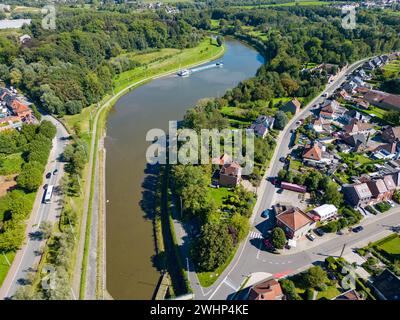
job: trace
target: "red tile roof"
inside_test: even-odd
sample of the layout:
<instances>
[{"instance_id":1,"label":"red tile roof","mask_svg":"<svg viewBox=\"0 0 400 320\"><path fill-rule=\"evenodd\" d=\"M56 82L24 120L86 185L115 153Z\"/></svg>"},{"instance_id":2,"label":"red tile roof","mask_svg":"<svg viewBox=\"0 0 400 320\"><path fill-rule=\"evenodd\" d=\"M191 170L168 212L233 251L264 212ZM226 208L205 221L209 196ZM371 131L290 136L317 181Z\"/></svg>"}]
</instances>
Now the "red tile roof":
<instances>
[{"instance_id":1,"label":"red tile roof","mask_svg":"<svg viewBox=\"0 0 400 320\"><path fill-rule=\"evenodd\" d=\"M308 215L298 208L291 208L276 216L276 219L280 221L292 230L296 231L301 228L310 223L313 222L313 218L312 220Z\"/></svg>"}]
</instances>

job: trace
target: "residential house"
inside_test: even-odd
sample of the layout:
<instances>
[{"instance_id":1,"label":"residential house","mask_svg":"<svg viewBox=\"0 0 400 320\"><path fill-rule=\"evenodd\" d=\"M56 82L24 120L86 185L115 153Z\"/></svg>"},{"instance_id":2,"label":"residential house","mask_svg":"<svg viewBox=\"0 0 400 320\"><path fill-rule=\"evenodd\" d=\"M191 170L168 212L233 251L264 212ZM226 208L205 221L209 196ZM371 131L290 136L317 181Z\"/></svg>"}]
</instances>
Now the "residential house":
<instances>
[{"instance_id":1,"label":"residential house","mask_svg":"<svg viewBox=\"0 0 400 320\"><path fill-rule=\"evenodd\" d=\"M370 135L374 133L375 132L373 124L359 120L360 119L352 119L349 124L344 126L343 129L345 134L348 135L361 134L366 135Z\"/></svg>"},{"instance_id":2,"label":"residential house","mask_svg":"<svg viewBox=\"0 0 400 320\"><path fill-rule=\"evenodd\" d=\"M351 96L346 92L347 91L343 89L341 90L337 93L337 97L340 98L342 98L347 101L351 100Z\"/></svg>"},{"instance_id":3,"label":"residential house","mask_svg":"<svg viewBox=\"0 0 400 320\"><path fill-rule=\"evenodd\" d=\"M318 133L329 132L331 132L331 125L329 121L321 117L311 120L311 121L308 126L308 127Z\"/></svg>"},{"instance_id":4,"label":"residential house","mask_svg":"<svg viewBox=\"0 0 400 320\"><path fill-rule=\"evenodd\" d=\"M22 44L24 44L30 41L31 39L31 37L29 35L25 34L19 37L19 42Z\"/></svg>"},{"instance_id":5,"label":"residential house","mask_svg":"<svg viewBox=\"0 0 400 320\"><path fill-rule=\"evenodd\" d=\"M251 124L250 129L254 130L255 135L264 139L268 132L273 126L275 118L269 116L261 115Z\"/></svg>"},{"instance_id":6,"label":"residential house","mask_svg":"<svg viewBox=\"0 0 400 320\"><path fill-rule=\"evenodd\" d=\"M378 107L380 107L384 109L395 110L400 110L400 96L376 90L367 90L369 91L364 94L364 99L370 103Z\"/></svg>"},{"instance_id":7,"label":"residential house","mask_svg":"<svg viewBox=\"0 0 400 320\"><path fill-rule=\"evenodd\" d=\"M373 287L375 292L380 299L385 300L393 300L400 301L400 279L388 269L385 269L381 274L375 277L372 283L372 287Z\"/></svg>"},{"instance_id":8,"label":"residential house","mask_svg":"<svg viewBox=\"0 0 400 320\"><path fill-rule=\"evenodd\" d=\"M366 122L370 121L371 117L363 114L356 110L352 109L347 111L346 111L342 117L343 121L348 124L350 124L353 122L351 121L357 120L361 121Z\"/></svg>"},{"instance_id":9,"label":"residential house","mask_svg":"<svg viewBox=\"0 0 400 320\"><path fill-rule=\"evenodd\" d=\"M383 130L381 136L382 140L389 143L394 143L399 141L400 139L400 126L395 127L389 126Z\"/></svg>"},{"instance_id":10,"label":"residential house","mask_svg":"<svg viewBox=\"0 0 400 320\"><path fill-rule=\"evenodd\" d=\"M388 190L385 183L383 179L378 179L376 180L371 180L367 182L367 184L373 197L373 202L377 203L382 201L391 199L392 195L393 195L393 191Z\"/></svg>"},{"instance_id":11,"label":"residential house","mask_svg":"<svg viewBox=\"0 0 400 320\"><path fill-rule=\"evenodd\" d=\"M276 216L276 224L284 230L286 234L287 238L294 240L298 240L305 236L315 225L315 221L311 217L305 213L301 209L294 207L292 207L281 213Z\"/></svg>"},{"instance_id":12,"label":"residential house","mask_svg":"<svg viewBox=\"0 0 400 320\"><path fill-rule=\"evenodd\" d=\"M380 57L375 57L372 61L375 66L376 67L380 67L383 63Z\"/></svg>"},{"instance_id":13,"label":"residential house","mask_svg":"<svg viewBox=\"0 0 400 320\"><path fill-rule=\"evenodd\" d=\"M355 152L362 151L366 149L367 147L367 137L363 134L359 133L359 134L348 135L346 134L342 136L342 140L347 144L351 146Z\"/></svg>"},{"instance_id":14,"label":"residential house","mask_svg":"<svg viewBox=\"0 0 400 320\"><path fill-rule=\"evenodd\" d=\"M370 61L365 62L363 66L363 68L364 68L368 70L374 70L375 68L375 66L373 62L371 61L373 60L368 60Z\"/></svg>"},{"instance_id":15,"label":"residential house","mask_svg":"<svg viewBox=\"0 0 400 320\"><path fill-rule=\"evenodd\" d=\"M328 164L332 162L333 158L326 150L325 146L315 141L310 144L306 145L303 151L302 157L304 162L311 164L319 164L323 163Z\"/></svg>"},{"instance_id":16,"label":"residential house","mask_svg":"<svg viewBox=\"0 0 400 320\"><path fill-rule=\"evenodd\" d=\"M289 112L293 114L297 114L300 111L301 105L300 101L296 98L288 102L284 105L281 108L281 110L285 112Z\"/></svg>"},{"instance_id":17,"label":"residential house","mask_svg":"<svg viewBox=\"0 0 400 320\"><path fill-rule=\"evenodd\" d=\"M253 285L249 290L247 300L282 300L283 296L282 288L281 287L278 281L273 278L269 278Z\"/></svg>"},{"instance_id":18,"label":"residential house","mask_svg":"<svg viewBox=\"0 0 400 320\"><path fill-rule=\"evenodd\" d=\"M242 168L237 162L233 161L230 163L225 163L222 167L220 171L219 180L219 184L222 186L229 187L233 187L239 184L239 183L241 179Z\"/></svg>"},{"instance_id":19,"label":"residential house","mask_svg":"<svg viewBox=\"0 0 400 320\"><path fill-rule=\"evenodd\" d=\"M398 144L399 143L396 142L392 143L388 143L378 146L374 151L372 155L373 158L376 159L392 160L393 159L397 156L398 152Z\"/></svg>"},{"instance_id":20,"label":"residential house","mask_svg":"<svg viewBox=\"0 0 400 320\"><path fill-rule=\"evenodd\" d=\"M346 111L346 109L342 108L336 100L327 100L323 103L319 116L322 118L329 120L335 120L343 115Z\"/></svg>"},{"instance_id":21,"label":"residential house","mask_svg":"<svg viewBox=\"0 0 400 320\"><path fill-rule=\"evenodd\" d=\"M396 172L391 175L395 185L396 189L400 188L400 171L398 171Z\"/></svg>"},{"instance_id":22,"label":"residential house","mask_svg":"<svg viewBox=\"0 0 400 320\"><path fill-rule=\"evenodd\" d=\"M364 300L360 294L354 289L351 289L341 294L332 300Z\"/></svg>"},{"instance_id":23,"label":"residential house","mask_svg":"<svg viewBox=\"0 0 400 320\"><path fill-rule=\"evenodd\" d=\"M357 85L355 82L351 81L348 81L342 85L342 88L347 92L350 94L353 94L358 86Z\"/></svg>"},{"instance_id":24,"label":"residential house","mask_svg":"<svg viewBox=\"0 0 400 320\"><path fill-rule=\"evenodd\" d=\"M352 100L355 106L366 110L367 109L368 109L370 104L369 103L369 102L361 98L356 98L352 99Z\"/></svg>"},{"instance_id":25,"label":"residential house","mask_svg":"<svg viewBox=\"0 0 400 320\"><path fill-rule=\"evenodd\" d=\"M314 220L321 221L323 221L334 218L337 214L338 213L338 209L332 204L325 204L323 205L313 209L311 213L315 216Z\"/></svg>"},{"instance_id":26,"label":"residential house","mask_svg":"<svg viewBox=\"0 0 400 320\"><path fill-rule=\"evenodd\" d=\"M347 202L351 204L352 206L356 207L358 206L363 207L371 204L373 195L372 194L367 184L368 183L356 183L358 184L345 185L342 187L342 191Z\"/></svg>"}]
</instances>

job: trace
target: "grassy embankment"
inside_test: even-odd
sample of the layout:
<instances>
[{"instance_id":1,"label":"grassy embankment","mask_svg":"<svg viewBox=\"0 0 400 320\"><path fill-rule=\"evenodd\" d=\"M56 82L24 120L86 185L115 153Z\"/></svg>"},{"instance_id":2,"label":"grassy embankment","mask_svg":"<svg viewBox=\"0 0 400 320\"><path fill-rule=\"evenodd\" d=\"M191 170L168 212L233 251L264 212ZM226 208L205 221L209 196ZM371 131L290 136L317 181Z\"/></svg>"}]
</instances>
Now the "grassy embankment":
<instances>
[{"instance_id":1,"label":"grassy embankment","mask_svg":"<svg viewBox=\"0 0 400 320\"><path fill-rule=\"evenodd\" d=\"M223 54L225 47L218 47L208 39L201 42L197 47L183 50L175 49L162 49L158 51L149 53L130 53L127 55L145 65L125 72L114 79L114 96L106 95L100 104L101 105L110 100L109 105L101 110L97 127L96 141L93 154L94 156L93 163L96 163L98 143L99 138L104 134L106 121L108 112L121 96L115 96L124 91L129 87L130 90L158 76L169 73L173 73L181 68L187 67L208 61L217 58ZM86 140L90 147L91 133L93 129L93 120L96 113L100 111L95 104L84 109L80 115L64 116L63 120L67 127L72 132L79 132L80 137ZM82 295L85 290L86 269L88 257L89 233L89 229L91 218L91 203L88 211L83 264L83 271L80 291ZM76 210L81 221L83 210L83 204L84 194L79 197L74 199ZM92 177L89 197L89 204L93 196L94 186L94 177L95 169L93 166L91 174ZM87 176L88 172L86 167L84 176ZM85 180L81 187L84 191ZM132 85L138 82L140 84Z\"/></svg>"}]
</instances>

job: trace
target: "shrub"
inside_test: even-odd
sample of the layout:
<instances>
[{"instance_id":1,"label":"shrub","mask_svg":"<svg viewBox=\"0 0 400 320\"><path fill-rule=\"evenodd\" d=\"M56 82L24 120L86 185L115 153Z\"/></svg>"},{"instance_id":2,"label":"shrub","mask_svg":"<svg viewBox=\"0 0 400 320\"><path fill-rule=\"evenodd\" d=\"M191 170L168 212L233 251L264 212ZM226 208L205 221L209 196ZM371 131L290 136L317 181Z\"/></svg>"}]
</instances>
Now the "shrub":
<instances>
[{"instance_id":1,"label":"shrub","mask_svg":"<svg viewBox=\"0 0 400 320\"><path fill-rule=\"evenodd\" d=\"M392 207L386 202L381 202L375 205L376 209L382 213L387 211Z\"/></svg>"}]
</instances>

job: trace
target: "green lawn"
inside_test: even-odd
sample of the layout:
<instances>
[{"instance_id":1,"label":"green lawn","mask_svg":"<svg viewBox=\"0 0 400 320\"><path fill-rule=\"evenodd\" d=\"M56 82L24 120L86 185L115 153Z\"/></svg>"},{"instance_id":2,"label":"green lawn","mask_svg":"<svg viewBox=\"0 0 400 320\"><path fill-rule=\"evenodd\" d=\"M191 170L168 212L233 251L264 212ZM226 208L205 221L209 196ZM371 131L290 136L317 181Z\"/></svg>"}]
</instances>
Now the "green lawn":
<instances>
[{"instance_id":1,"label":"green lawn","mask_svg":"<svg viewBox=\"0 0 400 320\"><path fill-rule=\"evenodd\" d=\"M400 255L400 236L397 236L397 237L384 242L379 245L378 248L384 251L389 255Z\"/></svg>"},{"instance_id":2,"label":"green lawn","mask_svg":"<svg viewBox=\"0 0 400 320\"><path fill-rule=\"evenodd\" d=\"M215 200L217 207L221 207L225 198L232 194L232 191L231 191L227 188L222 187L218 188L211 188L210 186L209 191L209 197Z\"/></svg>"},{"instance_id":3,"label":"green lawn","mask_svg":"<svg viewBox=\"0 0 400 320\"><path fill-rule=\"evenodd\" d=\"M210 59L223 53L223 48L216 45L215 40L212 45L210 42L210 38L207 38L196 47L182 50L168 48L153 52L141 54L139 53L128 55L133 59L145 65L122 73L116 77L114 81L115 85L115 91L118 92L129 84L144 78L158 74L161 74L176 69L197 63L198 62Z\"/></svg>"},{"instance_id":4,"label":"green lawn","mask_svg":"<svg viewBox=\"0 0 400 320\"><path fill-rule=\"evenodd\" d=\"M339 295L341 293L335 285L332 286L328 286L328 288L324 291L318 292L317 296L317 300L322 299L326 300L324 299L330 300L334 298Z\"/></svg>"},{"instance_id":5,"label":"green lawn","mask_svg":"<svg viewBox=\"0 0 400 320\"><path fill-rule=\"evenodd\" d=\"M24 161L22 157L21 158L21 153L16 153L7 156L3 158L0 158L0 175L7 175L20 173L21 169L22 164L23 165Z\"/></svg>"},{"instance_id":6,"label":"green lawn","mask_svg":"<svg viewBox=\"0 0 400 320\"><path fill-rule=\"evenodd\" d=\"M0 288L7 274L10 267L8 263L7 264L7 259L10 264L12 264L13 261L15 256L15 252L10 252L6 254L5 253L6 259L2 253L0 255Z\"/></svg>"}]
</instances>

